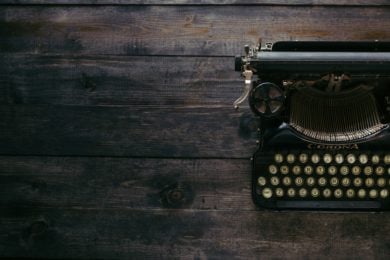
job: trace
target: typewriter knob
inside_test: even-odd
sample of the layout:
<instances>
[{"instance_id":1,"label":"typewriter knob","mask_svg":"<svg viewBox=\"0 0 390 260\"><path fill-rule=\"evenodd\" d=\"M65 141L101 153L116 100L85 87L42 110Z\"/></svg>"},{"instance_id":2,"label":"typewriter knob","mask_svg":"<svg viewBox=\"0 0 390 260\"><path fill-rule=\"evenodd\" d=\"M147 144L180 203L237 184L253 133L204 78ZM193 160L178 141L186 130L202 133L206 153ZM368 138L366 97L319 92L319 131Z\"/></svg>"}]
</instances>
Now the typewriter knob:
<instances>
[{"instance_id":1,"label":"typewriter knob","mask_svg":"<svg viewBox=\"0 0 390 260\"><path fill-rule=\"evenodd\" d=\"M280 112L282 108L284 103L285 97L282 90L276 84L268 82L264 82L255 87L251 92L249 100L250 106L253 111L257 114L264 117L271 117L276 116Z\"/></svg>"}]
</instances>

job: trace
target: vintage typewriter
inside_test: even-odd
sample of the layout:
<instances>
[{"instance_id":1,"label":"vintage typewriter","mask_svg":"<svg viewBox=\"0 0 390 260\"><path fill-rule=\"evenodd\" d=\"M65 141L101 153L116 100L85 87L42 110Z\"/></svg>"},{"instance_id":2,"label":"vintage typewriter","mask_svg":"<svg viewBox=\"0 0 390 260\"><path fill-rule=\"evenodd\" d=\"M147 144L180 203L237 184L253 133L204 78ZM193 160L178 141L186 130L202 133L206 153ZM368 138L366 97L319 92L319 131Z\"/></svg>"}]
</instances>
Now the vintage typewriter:
<instances>
[{"instance_id":1,"label":"vintage typewriter","mask_svg":"<svg viewBox=\"0 0 390 260\"><path fill-rule=\"evenodd\" d=\"M235 64L236 71L241 71L245 81L243 95L233 103L236 108L248 97L250 107L259 120L259 148L253 156L253 196L255 203L261 207L276 209L366 210L390 210L390 42L374 42L284 42L268 43L252 48L245 46L245 55L236 57Z\"/></svg>"}]
</instances>

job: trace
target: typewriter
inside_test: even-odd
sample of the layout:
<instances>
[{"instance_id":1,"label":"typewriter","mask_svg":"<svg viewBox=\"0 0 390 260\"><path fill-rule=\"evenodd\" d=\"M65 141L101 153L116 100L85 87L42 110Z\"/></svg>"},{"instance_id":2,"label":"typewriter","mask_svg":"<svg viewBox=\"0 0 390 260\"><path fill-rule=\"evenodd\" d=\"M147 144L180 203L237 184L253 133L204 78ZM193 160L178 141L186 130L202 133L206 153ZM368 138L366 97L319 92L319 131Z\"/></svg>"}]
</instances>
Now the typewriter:
<instances>
[{"instance_id":1,"label":"typewriter","mask_svg":"<svg viewBox=\"0 0 390 260\"><path fill-rule=\"evenodd\" d=\"M365 210L390 210L390 42L294 42L268 43L254 47L244 46L245 54L235 58L235 70L241 72L244 78L244 94L234 102L235 109L248 97L250 108L259 120L259 149L253 154L252 191L254 202L261 207L275 209Z\"/></svg>"}]
</instances>

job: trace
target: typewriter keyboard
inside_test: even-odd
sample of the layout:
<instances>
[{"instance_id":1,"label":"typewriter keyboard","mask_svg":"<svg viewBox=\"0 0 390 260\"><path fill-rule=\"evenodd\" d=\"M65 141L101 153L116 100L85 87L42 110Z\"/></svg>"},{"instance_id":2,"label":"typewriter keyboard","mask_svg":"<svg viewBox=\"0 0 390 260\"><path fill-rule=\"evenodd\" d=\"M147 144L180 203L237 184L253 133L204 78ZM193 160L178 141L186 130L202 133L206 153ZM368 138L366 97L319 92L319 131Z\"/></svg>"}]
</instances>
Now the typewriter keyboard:
<instances>
[{"instance_id":1,"label":"typewriter keyboard","mask_svg":"<svg viewBox=\"0 0 390 260\"><path fill-rule=\"evenodd\" d=\"M390 197L390 153L380 153L376 154L351 152L337 153L318 152L308 151L309 152L289 153L283 153L277 152L263 159L255 173L256 189L256 193L264 200L314 200L319 201L323 200L332 201L360 201L385 200Z\"/></svg>"}]
</instances>

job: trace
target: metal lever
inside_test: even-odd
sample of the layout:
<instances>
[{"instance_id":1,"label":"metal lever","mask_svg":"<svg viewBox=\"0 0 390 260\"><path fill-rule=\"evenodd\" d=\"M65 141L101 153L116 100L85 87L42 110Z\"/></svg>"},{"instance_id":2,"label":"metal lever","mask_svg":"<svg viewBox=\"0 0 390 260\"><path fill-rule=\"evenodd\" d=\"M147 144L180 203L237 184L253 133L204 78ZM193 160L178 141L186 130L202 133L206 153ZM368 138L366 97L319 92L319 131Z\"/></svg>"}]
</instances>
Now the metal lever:
<instances>
[{"instance_id":1,"label":"metal lever","mask_svg":"<svg viewBox=\"0 0 390 260\"><path fill-rule=\"evenodd\" d=\"M243 103L248 96L250 92L252 84L252 78L253 74L252 70L245 69L243 73L242 74L244 77L245 78L244 83L244 90L242 94L233 104L235 109L238 109L240 104Z\"/></svg>"}]
</instances>

